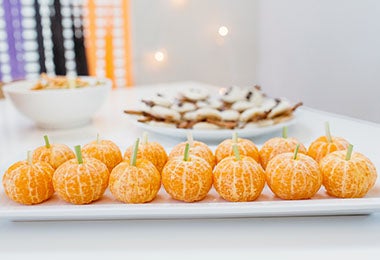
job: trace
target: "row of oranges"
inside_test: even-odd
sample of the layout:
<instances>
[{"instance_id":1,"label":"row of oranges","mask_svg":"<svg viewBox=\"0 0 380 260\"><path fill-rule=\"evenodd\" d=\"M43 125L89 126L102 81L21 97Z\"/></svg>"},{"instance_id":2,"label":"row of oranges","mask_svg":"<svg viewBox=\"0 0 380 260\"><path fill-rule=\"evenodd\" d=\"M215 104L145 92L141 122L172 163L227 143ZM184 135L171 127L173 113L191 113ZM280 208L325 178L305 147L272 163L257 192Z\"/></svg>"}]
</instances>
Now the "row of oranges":
<instances>
[{"instance_id":1,"label":"row of oranges","mask_svg":"<svg viewBox=\"0 0 380 260\"><path fill-rule=\"evenodd\" d=\"M251 140L234 137L224 141L217 146L215 153L204 143L195 141L190 137L188 141L176 145L168 156L163 146L156 142L148 142L146 135L141 142L137 140L135 145L128 147L123 157L118 146L110 140L97 140L82 147L76 147L76 154L64 144L51 144L45 135L45 145L37 148L28 160L18 162L9 167L3 177L3 184L6 195L11 199L22 204L37 204L49 199L55 191L60 198L74 204L87 204L99 199L108 187L115 198L125 203L144 203L154 199L162 184L169 195L175 199L190 202L203 200L213 185L220 196L229 201L253 201L260 195L266 183L277 196L283 199L305 199L313 197L323 184L330 195L338 197L362 197L374 186L377 176L376 169L369 159L358 153L352 153L352 147L344 138L332 137L328 131L326 135L315 140L308 149L293 138L287 138L285 131L283 137L270 139L259 149Z\"/></svg>"}]
</instances>

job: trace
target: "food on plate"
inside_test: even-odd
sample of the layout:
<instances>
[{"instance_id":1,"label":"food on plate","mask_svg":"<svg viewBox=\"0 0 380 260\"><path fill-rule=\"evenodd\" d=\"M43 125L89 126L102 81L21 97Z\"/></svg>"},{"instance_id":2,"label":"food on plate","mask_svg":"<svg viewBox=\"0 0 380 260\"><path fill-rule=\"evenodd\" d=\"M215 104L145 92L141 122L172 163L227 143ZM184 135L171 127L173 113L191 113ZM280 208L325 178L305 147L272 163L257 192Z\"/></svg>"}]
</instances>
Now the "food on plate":
<instances>
[{"instance_id":1,"label":"food on plate","mask_svg":"<svg viewBox=\"0 0 380 260\"><path fill-rule=\"evenodd\" d=\"M169 160L178 156L182 156L184 154L187 144L189 144L189 154L193 156L196 156L202 158L208 162L210 164L211 168L214 168L215 164L216 164L215 157L212 151L208 145L202 142L198 141L194 141L191 132L189 132L187 138L188 136L188 140L186 142L182 142L173 147L169 155Z\"/></svg>"},{"instance_id":2,"label":"food on plate","mask_svg":"<svg viewBox=\"0 0 380 260\"><path fill-rule=\"evenodd\" d=\"M33 155L33 159L32 157L33 162L42 161L49 163L54 169L56 169L62 164L68 160L75 158L75 154L67 145L63 144L51 144L47 135L44 136L45 144L46 145L38 147L34 150Z\"/></svg>"},{"instance_id":3,"label":"food on plate","mask_svg":"<svg viewBox=\"0 0 380 260\"><path fill-rule=\"evenodd\" d=\"M265 174L260 164L252 158L248 156L240 155L239 148L237 143L230 143L234 152L234 155L225 158L218 163L214 169L213 174L213 180L214 186L219 195L226 200L236 202L244 202L256 200L260 195L265 185Z\"/></svg>"},{"instance_id":4,"label":"food on plate","mask_svg":"<svg viewBox=\"0 0 380 260\"><path fill-rule=\"evenodd\" d=\"M233 146L233 144L237 144L238 149L240 155L252 157L256 162L259 162L259 151L256 145L251 141L247 139L239 138L238 139L237 132L233 133L232 139L227 139L222 142L216 147L215 154L216 160L218 164L222 159L234 155Z\"/></svg>"},{"instance_id":5,"label":"food on plate","mask_svg":"<svg viewBox=\"0 0 380 260\"><path fill-rule=\"evenodd\" d=\"M184 153L180 156L172 157L167 163L163 169L162 174L162 183L167 193L174 199L186 202L193 202L203 200L207 195L212 186L212 169L209 163L201 157L195 156L189 153L190 149L190 144L186 142Z\"/></svg>"},{"instance_id":6,"label":"food on plate","mask_svg":"<svg viewBox=\"0 0 380 260\"><path fill-rule=\"evenodd\" d=\"M245 88L235 86L228 88L223 88L219 89L219 94L212 94L210 89L195 87L185 87L177 92L173 98L168 95L157 93L150 97L145 97L141 100L140 109L126 109L124 112L128 114L138 116L138 122L152 125L156 122L165 122L164 127L168 124L172 127L187 129L197 129L201 130L214 129L241 129L247 126L254 127L261 127L280 123L289 120L293 117L293 112L303 103L292 104L284 98L272 98L263 93L259 86L249 87Z\"/></svg>"},{"instance_id":7,"label":"food on plate","mask_svg":"<svg viewBox=\"0 0 380 260\"><path fill-rule=\"evenodd\" d=\"M373 163L365 156L357 152L352 152L354 146L350 145L347 150L335 151L325 156L320 162L320 168L323 175L323 184L328 194L335 197L344 198L358 198L363 197L367 194L369 190L373 188L377 178L377 172Z\"/></svg>"},{"instance_id":8,"label":"food on plate","mask_svg":"<svg viewBox=\"0 0 380 260\"><path fill-rule=\"evenodd\" d=\"M259 152L260 158L260 162L263 168L266 169L266 167L269 161L277 155L283 153L289 152L293 152L299 143L299 148L298 153L300 153L307 154L307 150L305 146L299 142L296 138L289 138L287 135L287 127L283 127L282 137L275 137L268 140L264 143Z\"/></svg>"},{"instance_id":9,"label":"food on plate","mask_svg":"<svg viewBox=\"0 0 380 260\"><path fill-rule=\"evenodd\" d=\"M92 157L101 161L105 164L111 173L112 169L122 161L122 154L119 148L113 141L109 140L100 140L98 135L96 140L91 142L87 144L82 147L82 155L85 157Z\"/></svg>"},{"instance_id":10,"label":"food on plate","mask_svg":"<svg viewBox=\"0 0 380 260\"><path fill-rule=\"evenodd\" d=\"M63 76L53 76L51 77L44 73L42 73L39 80L32 88L32 90L39 90L60 89L64 89L81 88L90 86L89 82L88 82L77 77ZM96 83L99 84L100 82Z\"/></svg>"},{"instance_id":11,"label":"food on plate","mask_svg":"<svg viewBox=\"0 0 380 260\"><path fill-rule=\"evenodd\" d=\"M138 147L137 159L141 159L143 158L148 160L153 163L153 164L157 169L161 174L161 172L168 159L168 156L163 146L157 142L149 142L148 140L148 136L146 132L144 132L143 135L141 142ZM124 154L124 160L128 160L132 157L134 146L129 146L126 150Z\"/></svg>"},{"instance_id":12,"label":"food on plate","mask_svg":"<svg viewBox=\"0 0 380 260\"><path fill-rule=\"evenodd\" d=\"M349 147L349 142L343 138L331 136L330 130L329 123L325 123L325 130L326 134L327 135L318 137L317 139L310 144L307 154L313 158L318 162L329 153L340 150L345 150Z\"/></svg>"},{"instance_id":13,"label":"food on plate","mask_svg":"<svg viewBox=\"0 0 380 260\"><path fill-rule=\"evenodd\" d=\"M316 161L309 156L297 152L300 145L298 145L293 153L283 153L276 156L271 160L269 162L266 168L266 180L269 187L276 196L282 199L289 200L293 200L308 199L314 196L320 188L322 184L322 174Z\"/></svg>"},{"instance_id":14,"label":"food on plate","mask_svg":"<svg viewBox=\"0 0 380 260\"><path fill-rule=\"evenodd\" d=\"M67 161L58 167L54 173L53 178L53 182L54 188L60 198L72 204L88 204L101 198L103 195L108 185L109 176L109 172L107 167L104 163L97 159L90 157L83 158L81 152L81 147L79 146L75 146L76 158Z\"/></svg>"},{"instance_id":15,"label":"food on plate","mask_svg":"<svg viewBox=\"0 0 380 260\"><path fill-rule=\"evenodd\" d=\"M139 139L137 139L135 144L133 147L133 151L130 158L116 166L110 174L109 187L112 194L116 199L125 203L143 203L152 201L156 197L161 185L161 177L160 173L151 161L144 158L138 158L139 144Z\"/></svg>"},{"instance_id":16,"label":"food on plate","mask_svg":"<svg viewBox=\"0 0 380 260\"><path fill-rule=\"evenodd\" d=\"M53 195L54 191L52 180L54 170L50 164L42 161L33 162L31 152L28 152L28 159L25 161L19 161L10 166L3 175L2 182L5 193L10 199L21 204L29 205L38 204L47 200Z\"/></svg>"}]
</instances>

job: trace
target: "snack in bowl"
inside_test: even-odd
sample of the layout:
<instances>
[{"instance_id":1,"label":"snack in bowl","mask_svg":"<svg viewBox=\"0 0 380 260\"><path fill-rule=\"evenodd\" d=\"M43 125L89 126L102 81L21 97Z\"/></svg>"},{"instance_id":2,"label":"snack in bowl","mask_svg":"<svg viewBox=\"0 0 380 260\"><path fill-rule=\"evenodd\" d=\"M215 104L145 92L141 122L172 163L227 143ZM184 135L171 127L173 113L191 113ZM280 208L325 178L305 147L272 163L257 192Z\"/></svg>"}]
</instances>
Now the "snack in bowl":
<instances>
[{"instance_id":1,"label":"snack in bowl","mask_svg":"<svg viewBox=\"0 0 380 260\"><path fill-rule=\"evenodd\" d=\"M96 112L100 109L112 87L112 82L108 79L99 79L95 77L87 77L81 76L74 82L73 87L62 87L59 83L56 87L42 88L38 90L33 90L39 83L41 86L40 79L32 80L24 80L8 83L3 86L3 91L7 100L9 100L20 113L33 121L39 127L45 129L58 129L78 127L90 123ZM85 86L79 88L76 82L86 82ZM67 78L64 82L71 82ZM48 86L52 86L53 83L49 83ZM59 77L60 81L62 77Z\"/></svg>"},{"instance_id":2,"label":"snack in bowl","mask_svg":"<svg viewBox=\"0 0 380 260\"><path fill-rule=\"evenodd\" d=\"M141 100L140 109L127 109L123 111L127 114L137 116L138 122L157 126L159 122L162 126L179 128L184 129L212 130L219 129L243 129L247 127L258 127L272 125L287 121L293 118L293 112L303 103L292 104L284 98L273 98L269 97L263 92L259 86L245 88L235 86L228 88L223 88L219 89L217 94L206 88L196 87L185 87L177 92L173 97L168 94L156 93L150 97L146 97Z\"/></svg>"}]
</instances>

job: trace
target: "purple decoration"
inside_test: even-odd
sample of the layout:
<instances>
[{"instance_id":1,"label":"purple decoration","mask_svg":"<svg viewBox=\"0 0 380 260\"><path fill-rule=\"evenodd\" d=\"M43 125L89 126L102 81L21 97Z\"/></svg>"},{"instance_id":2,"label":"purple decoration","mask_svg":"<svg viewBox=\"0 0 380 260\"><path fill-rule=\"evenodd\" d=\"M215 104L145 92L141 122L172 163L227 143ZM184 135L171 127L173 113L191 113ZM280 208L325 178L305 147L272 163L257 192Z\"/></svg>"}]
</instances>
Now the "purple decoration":
<instances>
[{"instance_id":1,"label":"purple decoration","mask_svg":"<svg viewBox=\"0 0 380 260\"><path fill-rule=\"evenodd\" d=\"M8 50L10 59L11 75L12 79L20 79L25 78L25 68L24 55L22 33L22 26L21 7L20 0L3 0L4 15L6 27L7 38L8 46Z\"/></svg>"}]
</instances>

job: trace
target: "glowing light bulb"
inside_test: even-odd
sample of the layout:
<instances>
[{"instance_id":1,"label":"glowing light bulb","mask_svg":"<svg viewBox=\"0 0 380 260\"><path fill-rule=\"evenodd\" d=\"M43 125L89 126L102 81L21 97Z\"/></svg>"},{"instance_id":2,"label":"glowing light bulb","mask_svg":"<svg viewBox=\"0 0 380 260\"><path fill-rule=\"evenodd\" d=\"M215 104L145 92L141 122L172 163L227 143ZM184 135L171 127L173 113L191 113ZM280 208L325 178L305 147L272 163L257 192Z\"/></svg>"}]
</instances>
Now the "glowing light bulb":
<instances>
[{"instance_id":1,"label":"glowing light bulb","mask_svg":"<svg viewBox=\"0 0 380 260\"><path fill-rule=\"evenodd\" d=\"M156 51L154 55L154 57L157 62L160 62L164 61L165 57L164 53L161 51Z\"/></svg>"},{"instance_id":2,"label":"glowing light bulb","mask_svg":"<svg viewBox=\"0 0 380 260\"><path fill-rule=\"evenodd\" d=\"M218 30L219 35L223 37L225 37L229 32L228 28L225 26L220 26Z\"/></svg>"}]
</instances>

